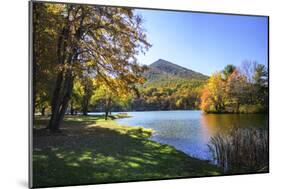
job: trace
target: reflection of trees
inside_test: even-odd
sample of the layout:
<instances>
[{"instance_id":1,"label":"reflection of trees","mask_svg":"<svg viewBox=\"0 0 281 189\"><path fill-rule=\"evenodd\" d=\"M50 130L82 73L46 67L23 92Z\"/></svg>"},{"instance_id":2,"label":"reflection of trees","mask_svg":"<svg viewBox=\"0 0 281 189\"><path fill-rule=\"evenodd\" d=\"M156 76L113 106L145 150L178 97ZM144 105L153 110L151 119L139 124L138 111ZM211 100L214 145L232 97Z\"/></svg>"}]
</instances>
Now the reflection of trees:
<instances>
[{"instance_id":1,"label":"reflection of trees","mask_svg":"<svg viewBox=\"0 0 281 189\"><path fill-rule=\"evenodd\" d=\"M202 126L207 134L210 136L214 136L218 133L227 133L233 128L247 128L251 127L266 128L268 124L267 123L267 119L268 119L266 115L254 114L202 114L200 121Z\"/></svg>"}]
</instances>

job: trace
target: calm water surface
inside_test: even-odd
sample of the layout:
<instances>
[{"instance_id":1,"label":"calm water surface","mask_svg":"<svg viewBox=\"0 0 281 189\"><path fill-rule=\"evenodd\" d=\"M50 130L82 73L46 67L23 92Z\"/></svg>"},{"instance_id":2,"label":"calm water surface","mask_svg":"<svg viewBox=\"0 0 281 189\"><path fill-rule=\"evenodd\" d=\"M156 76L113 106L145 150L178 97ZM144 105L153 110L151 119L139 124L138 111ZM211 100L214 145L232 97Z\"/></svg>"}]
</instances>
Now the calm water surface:
<instances>
[{"instance_id":1,"label":"calm water surface","mask_svg":"<svg viewBox=\"0 0 281 189\"><path fill-rule=\"evenodd\" d=\"M200 111L193 111L187 110L185 111L157 111L135 112L128 112L128 114L133 117L116 120L119 124L133 126L140 126L154 129L154 134L149 139L162 143L171 145L180 150L194 157L202 159L211 160L211 153L210 153L207 145L211 137L218 133L225 133L232 127L248 128L246 127L268 128L268 116L261 114L204 114Z\"/></svg>"}]
</instances>

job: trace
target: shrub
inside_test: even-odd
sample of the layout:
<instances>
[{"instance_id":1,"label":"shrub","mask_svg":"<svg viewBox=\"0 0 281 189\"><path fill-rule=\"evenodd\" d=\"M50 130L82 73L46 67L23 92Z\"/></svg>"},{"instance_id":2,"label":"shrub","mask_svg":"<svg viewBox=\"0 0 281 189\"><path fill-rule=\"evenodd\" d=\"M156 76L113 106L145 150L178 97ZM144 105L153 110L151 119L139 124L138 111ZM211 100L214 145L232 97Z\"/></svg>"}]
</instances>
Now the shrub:
<instances>
[{"instance_id":1,"label":"shrub","mask_svg":"<svg viewBox=\"0 0 281 189\"><path fill-rule=\"evenodd\" d=\"M268 140L268 131L263 130L259 129L251 128L245 129L237 128L232 130L226 134L218 134L210 139L210 142L208 146L212 153L214 161L216 164L223 168L226 173L232 173L255 172L265 172L268 170L269 160L268 153L269 155Z\"/></svg>"}]
</instances>

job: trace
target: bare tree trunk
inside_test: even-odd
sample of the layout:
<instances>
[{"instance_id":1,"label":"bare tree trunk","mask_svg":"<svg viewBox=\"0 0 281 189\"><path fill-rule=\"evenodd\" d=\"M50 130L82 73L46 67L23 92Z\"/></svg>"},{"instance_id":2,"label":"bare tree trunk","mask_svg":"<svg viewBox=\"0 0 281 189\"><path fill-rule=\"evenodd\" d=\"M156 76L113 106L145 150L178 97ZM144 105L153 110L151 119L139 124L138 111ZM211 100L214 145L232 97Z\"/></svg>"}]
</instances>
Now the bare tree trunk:
<instances>
[{"instance_id":1,"label":"bare tree trunk","mask_svg":"<svg viewBox=\"0 0 281 189\"><path fill-rule=\"evenodd\" d=\"M89 102L86 96L85 99L83 99L82 107L83 115L87 115L88 113L88 102Z\"/></svg>"},{"instance_id":2,"label":"bare tree trunk","mask_svg":"<svg viewBox=\"0 0 281 189\"><path fill-rule=\"evenodd\" d=\"M105 120L109 119L108 118L109 113L111 109L111 103L112 101L110 96L107 100L106 98L105 105Z\"/></svg>"},{"instance_id":3,"label":"bare tree trunk","mask_svg":"<svg viewBox=\"0 0 281 189\"><path fill-rule=\"evenodd\" d=\"M109 97L108 104L108 110L110 116L111 114L111 109L112 101L111 97Z\"/></svg>"},{"instance_id":4,"label":"bare tree trunk","mask_svg":"<svg viewBox=\"0 0 281 189\"><path fill-rule=\"evenodd\" d=\"M48 128L52 131L58 131L61 123L65 114L72 92L73 85L73 81L74 77L73 78L70 68L65 74L65 78L63 78L64 73L59 73L52 101L52 113L51 118L49 122Z\"/></svg>"},{"instance_id":5,"label":"bare tree trunk","mask_svg":"<svg viewBox=\"0 0 281 189\"><path fill-rule=\"evenodd\" d=\"M106 97L105 102L104 110L105 112L105 120L109 119L108 118L108 101L107 103L108 99Z\"/></svg>"},{"instance_id":6,"label":"bare tree trunk","mask_svg":"<svg viewBox=\"0 0 281 189\"><path fill-rule=\"evenodd\" d=\"M55 126L55 123L57 119L57 115L59 114L59 103L61 100L61 91L63 80L63 71L62 71L60 72L59 72L57 77L56 84L53 94L51 105L51 117L47 128L51 130L55 130L57 126Z\"/></svg>"},{"instance_id":7,"label":"bare tree trunk","mask_svg":"<svg viewBox=\"0 0 281 189\"><path fill-rule=\"evenodd\" d=\"M68 74L69 74L66 79L65 86L65 88L63 100L61 104L61 109L59 114L58 127L56 128L59 128L59 126L63 119L68 106L69 101L71 97L73 87L73 83L74 77L71 72L71 71L70 69Z\"/></svg>"},{"instance_id":8,"label":"bare tree trunk","mask_svg":"<svg viewBox=\"0 0 281 189\"><path fill-rule=\"evenodd\" d=\"M82 104L82 109L83 115L87 115L88 114L88 110L89 100L90 96L87 91L86 92L83 97Z\"/></svg>"}]
</instances>

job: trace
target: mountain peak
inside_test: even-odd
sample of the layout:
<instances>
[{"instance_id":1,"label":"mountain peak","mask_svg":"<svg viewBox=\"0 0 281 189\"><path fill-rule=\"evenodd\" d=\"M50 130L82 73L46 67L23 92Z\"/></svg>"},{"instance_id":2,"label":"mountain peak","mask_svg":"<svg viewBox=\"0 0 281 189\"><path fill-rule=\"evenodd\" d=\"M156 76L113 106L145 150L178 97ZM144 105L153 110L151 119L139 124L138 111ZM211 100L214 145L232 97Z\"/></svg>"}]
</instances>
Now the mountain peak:
<instances>
[{"instance_id":1,"label":"mountain peak","mask_svg":"<svg viewBox=\"0 0 281 189\"><path fill-rule=\"evenodd\" d=\"M190 79L195 79L204 80L208 78L208 77L202 74L189 69L183 67L168 61L161 58L149 65L149 75L165 75L175 77Z\"/></svg>"},{"instance_id":2,"label":"mountain peak","mask_svg":"<svg viewBox=\"0 0 281 189\"><path fill-rule=\"evenodd\" d=\"M159 58L161 59L159 59L151 64L150 65L151 67L155 67L163 65L172 65L179 66L175 64L166 60Z\"/></svg>"}]
</instances>

